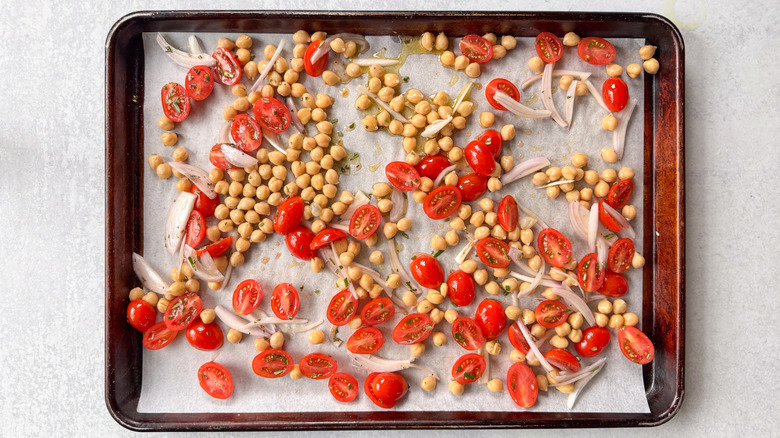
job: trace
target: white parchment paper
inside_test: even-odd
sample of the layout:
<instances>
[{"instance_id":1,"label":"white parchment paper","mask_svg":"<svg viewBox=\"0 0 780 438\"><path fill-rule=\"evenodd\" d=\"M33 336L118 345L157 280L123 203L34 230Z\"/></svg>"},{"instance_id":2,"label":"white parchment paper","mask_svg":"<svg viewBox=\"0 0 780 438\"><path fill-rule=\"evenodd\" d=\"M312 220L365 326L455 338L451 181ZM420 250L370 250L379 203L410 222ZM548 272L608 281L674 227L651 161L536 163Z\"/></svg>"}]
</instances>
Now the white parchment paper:
<instances>
[{"instance_id":1,"label":"white parchment paper","mask_svg":"<svg viewBox=\"0 0 780 438\"><path fill-rule=\"evenodd\" d=\"M250 362L257 353L249 336L236 346L227 342L216 353L194 350L180 333L179 339L160 351L144 351L142 390L138 408L139 412L294 412L356 410L379 410L362 391L363 381L368 372L351 365L344 344L339 349L328 343L313 347L304 333L286 337L285 348L296 361L306 354L317 351L333 355L341 369L357 377L361 391L356 401L346 406L335 401L327 389L327 380L262 379L253 373ZM462 147L484 130L478 125L478 114L484 110L496 113L495 129L512 122L518 130L515 139L504 144L504 154L511 154L517 162L527 157L547 156L555 167L568 165L572 154L584 151L591 159L587 169L634 167L637 186L632 201L639 213L632 224L636 230L642 230L643 132L643 104L642 79L633 80L624 75L632 97L640 99L628 128L626 151L622 162L609 165L600 159L600 148L612 145L612 133L601 129L601 120L606 114L591 96L577 97L571 130L562 129L552 119L532 120L493 110L484 98L484 88L472 90L471 98L477 105L466 129L454 135L455 144ZM201 296L207 308L220 304L230 308L233 288L244 278L257 278L266 292L261 307L270 314L269 298L274 286L283 281L302 287L300 317L313 321L324 318L327 303L336 291L335 276L326 270L318 274L289 254L281 237L274 236L248 250L246 264L234 270L229 284L220 294L201 287ZM360 160L350 161L350 174L341 176L340 189L370 191L374 182L385 181L384 163L405 159L400 137L381 132L367 133L359 126L363 113L355 109L356 86L367 82L367 76L333 87L325 87L320 79L300 74L309 91L326 92L337 100L327 117L338 120L333 129L342 133L347 152L360 154ZM448 335L448 345L436 348L431 339L426 340L427 352L415 362L435 369L441 379L435 391L425 392L418 387L425 373L412 369L401 372L412 388L395 410L518 411L507 392L493 393L480 383L469 384L462 396L453 396L447 389L453 362L466 352L451 339L451 325L444 321L434 328ZM579 397L573 412L649 412L640 367L624 359L614 339L606 350L607 364ZM160 88L169 81L183 83L186 70L170 61L154 40L156 34L145 34L144 158L153 153L171 158L173 149L162 146L156 121L161 115ZM176 127L180 145L189 149L189 163L209 169L208 152L217 139L224 108L235 98L228 87L217 84L212 95L204 102L194 102L190 116ZM161 182L149 167L144 165L144 256L165 278L177 260L163 249L164 221L169 206L176 196L175 178ZM402 91L415 87L428 96L444 89L453 99L469 79L464 73L442 67L436 54L411 55L400 69ZM568 207L563 195L552 201L526 177L489 196L497 202L509 193L571 239L578 259L587 252L587 244L576 237L568 220ZM505 58L483 65L483 75L474 81L484 86L494 77L504 77L517 84L532 74L526 63L535 53L532 39L524 38ZM414 222L409 238L397 237L404 263L417 251L430 253L430 237L450 230L447 222L429 220L410 198L408 214ZM198 367L218 354L217 361L228 367L236 384L233 396L225 401L211 398L199 387L196 374ZM573 48L566 48L564 58L555 67L592 71L591 82L599 88L606 77L604 67L587 65L579 60ZM408 359L409 349L394 344L390 333L403 312L397 312L393 320L379 328L386 338L380 357ZM551 388L547 393L541 391L533 412L566 411L567 396ZM490 377L505 380L512 348L505 335L501 336L502 353L490 358ZM628 274L630 289L625 297L629 310L641 315L641 271L631 270ZM621 65L637 62L641 40L613 40ZM255 59L262 59L263 48L286 37L288 46L282 55L291 59L292 35L253 35ZM398 56L402 45L397 37L369 38L371 48L362 58L386 48L385 57ZM510 296L491 297L480 287L474 304L457 309L461 315L473 316L477 303L488 296L510 305ZM461 243L438 257L447 272L456 268L454 257L467 240L461 235ZM539 109L539 81L524 92L521 101ZM219 37L236 35L198 34L206 52L212 52ZM553 96L559 112L563 114L565 95L553 79ZM172 44L185 50L188 34L165 34ZM521 299L521 307L535 308L536 298ZM342 326L338 336L346 341L352 330ZM356 261L369 265L366 248ZM380 237L380 247L388 261L387 246ZM635 241L638 252L642 250L641 232ZM378 269L385 275L390 272L387 262ZM327 333L328 321L318 328ZM331 62L342 57L331 52ZM439 308L451 308L448 299ZM249 89L251 81L242 79ZM355 130L346 128L354 122Z\"/></svg>"}]
</instances>

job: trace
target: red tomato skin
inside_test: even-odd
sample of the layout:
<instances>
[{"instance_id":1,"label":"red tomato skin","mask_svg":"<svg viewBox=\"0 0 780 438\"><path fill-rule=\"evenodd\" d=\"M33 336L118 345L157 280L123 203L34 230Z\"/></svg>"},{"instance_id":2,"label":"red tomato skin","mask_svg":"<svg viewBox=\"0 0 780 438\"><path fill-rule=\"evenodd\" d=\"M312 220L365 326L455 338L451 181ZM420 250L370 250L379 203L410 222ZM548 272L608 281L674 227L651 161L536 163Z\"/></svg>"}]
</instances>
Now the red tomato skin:
<instances>
[{"instance_id":1,"label":"red tomato skin","mask_svg":"<svg viewBox=\"0 0 780 438\"><path fill-rule=\"evenodd\" d=\"M293 285L289 283L279 283L274 289L272 293L271 308L274 314L281 319L291 319L298 313L300 300L297 291ZM289 307L283 307L285 298L289 301Z\"/></svg>"},{"instance_id":2,"label":"red tomato skin","mask_svg":"<svg viewBox=\"0 0 780 438\"><path fill-rule=\"evenodd\" d=\"M452 337L460 346L469 351L473 351L479 349L484 343L484 336L479 324L473 319L466 317L458 317L452 324Z\"/></svg>"},{"instance_id":3,"label":"red tomato skin","mask_svg":"<svg viewBox=\"0 0 780 438\"><path fill-rule=\"evenodd\" d=\"M477 35L471 34L463 37L459 44L459 48L462 54L468 58L470 62L474 62L480 64L488 62L493 57L493 47L487 39Z\"/></svg>"},{"instance_id":4,"label":"red tomato skin","mask_svg":"<svg viewBox=\"0 0 780 438\"><path fill-rule=\"evenodd\" d=\"M544 355L547 360L554 366L560 370L566 369L567 371L576 372L580 370L580 364L576 357L567 350L559 348L554 348L547 351Z\"/></svg>"},{"instance_id":5,"label":"red tomato skin","mask_svg":"<svg viewBox=\"0 0 780 438\"><path fill-rule=\"evenodd\" d=\"M193 184L189 191L197 197L195 202L194 209L198 210L202 215L206 218L213 216L215 210L218 205L220 205L220 199L219 195L215 196L214 198L210 198Z\"/></svg>"},{"instance_id":6,"label":"red tomato skin","mask_svg":"<svg viewBox=\"0 0 780 438\"><path fill-rule=\"evenodd\" d=\"M538 323L546 328L553 328L561 325L567 321L568 314L566 305L559 301L555 300L544 300L538 304L535 310L535 316Z\"/></svg>"},{"instance_id":7,"label":"red tomato skin","mask_svg":"<svg viewBox=\"0 0 780 438\"><path fill-rule=\"evenodd\" d=\"M252 362L252 368L254 373L261 377L268 378L278 378L284 376L290 372L294 366L294 362L290 354L280 349L268 349L255 356ZM272 372L264 367L265 364L270 363L275 364L278 360L283 367Z\"/></svg>"},{"instance_id":8,"label":"red tomato skin","mask_svg":"<svg viewBox=\"0 0 780 438\"><path fill-rule=\"evenodd\" d=\"M203 308L203 303L199 296L194 292L187 292L171 301L163 317L163 321L169 329L177 331L185 329L197 319ZM177 319L180 314L182 319Z\"/></svg>"},{"instance_id":9,"label":"red tomato skin","mask_svg":"<svg viewBox=\"0 0 780 438\"><path fill-rule=\"evenodd\" d=\"M530 351L530 347L517 324L522 324L522 321L515 323L511 324L508 330L508 337L511 344L514 348L518 350L524 354L526 354Z\"/></svg>"},{"instance_id":10,"label":"red tomato skin","mask_svg":"<svg viewBox=\"0 0 780 438\"><path fill-rule=\"evenodd\" d=\"M225 158L221 148L222 144L227 145L230 147L234 147L234 145L230 143L218 143L213 146L210 152L209 159L210 162L214 167L225 170L235 167Z\"/></svg>"},{"instance_id":11,"label":"red tomato skin","mask_svg":"<svg viewBox=\"0 0 780 438\"><path fill-rule=\"evenodd\" d=\"M623 297L628 291L629 286L627 281L622 274L612 272L608 270L605 274L604 282L597 292L605 296L612 297Z\"/></svg>"},{"instance_id":12,"label":"red tomato skin","mask_svg":"<svg viewBox=\"0 0 780 438\"><path fill-rule=\"evenodd\" d=\"M305 377L316 380L319 380L328 378L336 372L338 368L338 364L334 358L326 354L320 353L312 353L301 358L299 365L300 371ZM324 368L320 370L320 366L324 366Z\"/></svg>"},{"instance_id":13,"label":"red tomato skin","mask_svg":"<svg viewBox=\"0 0 780 438\"><path fill-rule=\"evenodd\" d=\"M486 367L486 362L482 355L475 353L467 353L456 360L452 368L451 373L452 377L460 384L469 384L478 380L484 372ZM467 362L476 362L478 371L470 376L466 376L467 371L463 370L462 366Z\"/></svg>"},{"instance_id":14,"label":"red tomato skin","mask_svg":"<svg viewBox=\"0 0 780 438\"><path fill-rule=\"evenodd\" d=\"M275 232L279 234L285 235L290 233L300 225L304 212L304 202L302 198L298 196L294 196L287 199L279 205L273 217L273 227Z\"/></svg>"},{"instance_id":15,"label":"red tomato skin","mask_svg":"<svg viewBox=\"0 0 780 438\"><path fill-rule=\"evenodd\" d=\"M144 332L143 340L142 342L144 347L150 350L158 350L163 348L171 343L176 338L178 331L169 329L163 320L155 324Z\"/></svg>"},{"instance_id":16,"label":"red tomato skin","mask_svg":"<svg viewBox=\"0 0 780 438\"><path fill-rule=\"evenodd\" d=\"M247 315L254 311L259 305L263 297L263 288L255 279L246 279L239 283L235 289L232 296L232 305L235 312L241 315Z\"/></svg>"},{"instance_id":17,"label":"red tomato skin","mask_svg":"<svg viewBox=\"0 0 780 438\"><path fill-rule=\"evenodd\" d=\"M602 38L596 37L588 37L580 40L577 47L578 56L584 61L593 65L605 65L614 61L616 52L614 46L608 41Z\"/></svg>"},{"instance_id":18,"label":"red tomato skin","mask_svg":"<svg viewBox=\"0 0 780 438\"><path fill-rule=\"evenodd\" d=\"M155 324L156 314L156 309L148 302L142 299L138 299L130 302L127 308L127 320L133 327L142 332L145 332Z\"/></svg>"},{"instance_id":19,"label":"red tomato skin","mask_svg":"<svg viewBox=\"0 0 780 438\"><path fill-rule=\"evenodd\" d=\"M506 327L507 319L502 304L496 300L490 299L485 299L478 305L475 316L475 320L487 340L493 340L499 337L503 332Z\"/></svg>"},{"instance_id":20,"label":"red tomato skin","mask_svg":"<svg viewBox=\"0 0 780 438\"><path fill-rule=\"evenodd\" d=\"M444 280L444 272L443 268L436 258L426 254L418 254L410 261L410 271L415 280L422 286L431 289L439 288L439 287Z\"/></svg>"},{"instance_id":21,"label":"red tomato skin","mask_svg":"<svg viewBox=\"0 0 780 438\"><path fill-rule=\"evenodd\" d=\"M592 326L583 330L582 340L574 345L576 352L583 357L593 357L598 355L608 345L610 338L610 332L605 328L597 326Z\"/></svg>"},{"instance_id":22,"label":"red tomato skin","mask_svg":"<svg viewBox=\"0 0 780 438\"><path fill-rule=\"evenodd\" d=\"M244 152L250 152L259 148L262 143L262 128L255 118L242 113L235 116L231 125L231 136L235 143L236 148ZM249 139L246 137L249 133Z\"/></svg>"},{"instance_id":23,"label":"red tomato skin","mask_svg":"<svg viewBox=\"0 0 780 438\"><path fill-rule=\"evenodd\" d=\"M313 54L324 42L319 40L314 40L307 47L304 56L304 68L307 74L313 77L317 77L321 75L327 67L329 55L329 51L314 63L311 63L311 58Z\"/></svg>"},{"instance_id":24,"label":"red tomato skin","mask_svg":"<svg viewBox=\"0 0 780 438\"><path fill-rule=\"evenodd\" d=\"M495 78L489 82L485 90L485 95L488 102L493 108L503 111L507 110L505 107L497 102L494 97L497 91L501 91L509 96L514 100L519 102L520 98L520 92L514 84L507 80L502 78Z\"/></svg>"},{"instance_id":25,"label":"red tomato skin","mask_svg":"<svg viewBox=\"0 0 780 438\"><path fill-rule=\"evenodd\" d=\"M515 362L510 367L508 371L506 380L507 384L507 388L511 398L519 406L525 408L529 408L534 405L538 395L538 386L535 374L528 365L520 362Z\"/></svg>"},{"instance_id":26,"label":"red tomato skin","mask_svg":"<svg viewBox=\"0 0 780 438\"><path fill-rule=\"evenodd\" d=\"M188 96L197 101L201 101L207 98L212 92L214 85L214 72L207 66L200 65L192 67L186 75L185 86Z\"/></svg>"},{"instance_id":27,"label":"red tomato skin","mask_svg":"<svg viewBox=\"0 0 780 438\"><path fill-rule=\"evenodd\" d=\"M623 273L631 266L633 258L635 254L635 249L633 241L628 238L621 238L614 243L610 249L607 260L609 269L615 273Z\"/></svg>"},{"instance_id":28,"label":"red tomato skin","mask_svg":"<svg viewBox=\"0 0 780 438\"><path fill-rule=\"evenodd\" d=\"M401 398L406 394L409 386L405 379L399 374L391 372L384 372L382 373L371 373L366 379L364 385L365 392L374 403L378 406L387 409L394 407Z\"/></svg>"},{"instance_id":29,"label":"red tomato skin","mask_svg":"<svg viewBox=\"0 0 780 438\"><path fill-rule=\"evenodd\" d=\"M223 254L229 249L232 244L232 236L226 236L226 237L203 248L196 250L196 255L199 257L206 253L207 253L213 258L219 257Z\"/></svg>"},{"instance_id":30,"label":"red tomato skin","mask_svg":"<svg viewBox=\"0 0 780 438\"><path fill-rule=\"evenodd\" d=\"M448 217L455 213L458 209L462 201L462 196L460 191L457 187L448 185L443 185L429 192L423 202L424 213L430 218L436 220Z\"/></svg>"},{"instance_id":31,"label":"red tomato skin","mask_svg":"<svg viewBox=\"0 0 780 438\"><path fill-rule=\"evenodd\" d=\"M434 155L428 155L422 158L415 168L421 177L427 177L433 180L435 180L442 170L452 165L446 156L439 154Z\"/></svg>"},{"instance_id":32,"label":"red tomato skin","mask_svg":"<svg viewBox=\"0 0 780 438\"><path fill-rule=\"evenodd\" d=\"M463 202L471 202L481 197L487 190L487 185L489 178L473 173L462 175L460 175L458 179L457 188L461 190Z\"/></svg>"},{"instance_id":33,"label":"red tomato skin","mask_svg":"<svg viewBox=\"0 0 780 438\"><path fill-rule=\"evenodd\" d=\"M215 362L207 362L200 367L198 371L198 377L201 388L210 396L219 399L226 399L231 396L234 388L232 377L228 369L222 365Z\"/></svg>"},{"instance_id":34,"label":"red tomato skin","mask_svg":"<svg viewBox=\"0 0 780 438\"><path fill-rule=\"evenodd\" d=\"M618 330L618 343L624 356L629 360L635 363L643 365L652 361L654 357L654 346L648 337L641 331L632 326L625 326Z\"/></svg>"},{"instance_id":35,"label":"red tomato skin","mask_svg":"<svg viewBox=\"0 0 780 438\"><path fill-rule=\"evenodd\" d=\"M198 210L193 210L188 221L186 228L186 244L193 248L198 246L202 241L205 236L206 230L206 224L203 216Z\"/></svg>"},{"instance_id":36,"label":"red tomato skin","mask_svg":"<svg viewBox=\"0 0 780 438\"><path fill-rule=\"evenodd\" d=\"M489 177L495 169L496 164L491 151L489 147L477 140L471 141L473 142L468 143L464 150L464 157L468 163L477 174L485 177Z\"/></svg>"},{"instance_id":37,"label":"red tomato skin","mask_svg":"<svg viewBox=\"0 0 780 438\"><path fill-rule=\"evenodd\" d=\"M330 243L346 237L348 234L344 231L339 229L333 228L326 228L317 233L311 243L309 247L313 250L317 250L330 244Z\"/></svg>"},{"instance_id":38,"label":"red tomato skin","mask_svg":"<svg viewBox=\"0 0 780 438\"><path fill-rule=\"evenodd\" d=\"M510 249L508 243L490 236L480 239L477 243L475 250L480 260L487 265L493 268L505 268L509 265L511 260L508 255Z\"/></svg>"},{"instance_id":39,"label":"red tomato skin","mask_svg":"<svg viewBox=\"0 0 780 438\"><path fill-rule=\"evenodd\" d=\"M378 297L366 303L363 307L360 313L360 316L363 323L369 325L378 325L390 319L395 314L395 307L392 301L386 297Z\"/></svg>"},{"instance_id":40,"label":"red tomato skin","mask_svg":"<svg viewBox=\"0 0 780 438\"><path fill-rule=\"evenodd\" d=\"M542 32L535 38L535 46L538 56L546 63L552 63L558 61L562 56L563 47L561 41L553 34L549 32Z\"/></svg>"},{"instance_id":41,"label":"red tomato skin","mask_svg":"<svg viewBox=\"0 0 780 438\"><path fill-rule=\"evenodd\" d=\"M419 173L414 167L405 162L399 161L388 163L385 167L385 173L389 181L396 189L404 191L413 191L417 189L421 182Z\"/></svg>"},{"instance_id":42,"label":"red tomato skin","mask_svg":"<svg viewBox=\"0 0 780 438\"><path fill-rule=\"evenodd\" d=\"M171 82L162 87L161 94L161 101L164 113L171 121L180 122L186 119L190 111L191 106L190 99L184 87L178 83Z\"/></svg>"},{"instance_id":43,"label":"red tomato skin","mask_svg":"<svg viewBox=\"0 0 780 438\"><path fill-rule=\"evenodd\" d=\"M458 306L466 306L472 303L475 297L476 286L472 276L462 270L458 270L452 272L447 279L448 291L448 296L452 302L454 304Z\"/></svg>"},{"instance_id":44,"label":"red tomato skin","mask_svg":"<svg viewBox=\"0 0 780 438\"><path fill-rule=\"evenodd\" d=\"M240 81L243 71L237 58L229 51L224 48L218 48L213 52L212 57L218 62L214 70L216 74L216 78L222 83L226 85L234 85Z\"/></svg>"},{"instance_id":45,"label":"red tomato skin","mask_svg":"<svg viewBox=\"0 0 780 438\"><path fill-rule=\"evenodd\" d=\"M399 344L404 345L412 345L423 341L429 337L433 329L433 322L426 314L418 313L412 313L400 320L393 330L392 335L394 341ZM418 331L420 335L412 339L406 339L406 335L411 332L415 335ZM415 326L414 321L420 321ZM416 329L422 326L422 330L418 330Z\"/></svg>"},{"instance_id":46,"label":"red tomato skin","mask_svg":"<svg viewBox=\"0 0 780 438\"><path fill-rule=\"evenodd\" d=\"M606 271L607 271L606 266L602 266L598 261L598 255L595 253L590 253L585 255L578 265L577 272L578 281L581 288L588 292L595 292L603 285Z\"/></svg>"},{"instance_id":47,"label":"red tomato skin","mask_svg":"<svg viewBox=\"0 0 780 438\"><path fill-rule=\"evenodd\" d=\"M347 324L354 316L357 312L357 299L353 297L350 291L345 289L339 292L332 297L328 306L328 310L326 315L329 322L336 326L342 326ZM344 309L347 313L341 314L340 309ZM338 306L338 308L333 307Z\"/></svg>"},{"instance_id":48,"label":"red tomato skin","mask_svg":"<svg viewBox=\"0 0 780 438\"><path fill-rule=\"evenodd\" d=\"M332 395L337 401L346 403L354 400L358 396L359 389L357 380L352 376L346 373L338 372L332 375L329 379L328 386Z\"/></svg>"},{"instance_id":49,"label":"red tomato skin","mask_svg":"<svg viewBox=\"0 0 780 438\"><path fill-rule=\"evenodd\" d=\"M384 342L384 338L381 332L377 329L370 326L362 327L355 331L347 340L347 349L354 354L373 354L381 348ZM376 343L374 345L367 348L362 343L362 338L371 339Z\"/></svg>"},{"instance_id":50,"label":"red tomato skin","mask_svg":"<svg viewBox=\"0 0 780 438\"><path fill-rule=\"evenodd\" d=\"M280 101L273 97L262 97L254 103L252 107L252 113L255 118L263 129L276 133L280 133L287 129L291 122L291 116L286 106Z\"/></svg>"},{"instance_id":51,"label":"red tomato skin","mask_svg":"<svg viewBox=\"0 0 780 438\"><path fill-rule=\"evenodd\" d=\"M381 224L381 214L379 210L375 205L367 204L358 208L353 214L350 220L348 228L352 237L358 240L363 240L368 238L374 234L379 228Z\"/></svg>"},{"instance_id":52,"label":"red tomato skin","mask_svg":"<svg viewBox=\"0 0 780 438\"><path fill-rule=\"evenodd\" d=\"M610 188L607 198L607 204L619 211L627 204L634 190L634 185L633 181L629 179L621 180L613 184Z\"/></svg>"},{"instance_id":53,"label":"red tomato skin","mask_svg":"<svg viewBox=\"0 0 780 438\"><path fill-rule=\"evenodd\" d=\"M476 140L481 142L485 144L492 151L494 160L498 160L500 157L502 152L503 146L503 139L499 131L492 129L488 129L478 136Z\"/></svg>"},{"instance_id":54,"label":"red tomato skin","mask_svg":"<svg viewBox=\"0 0 780 438\"><path fill-rule=\"evenodd\" d=\"M615 77L611 77L605 81L602 88L603 100L608 109L613 112L619 112L626 106L629 96L629 92L626 84L622 79Z\"/></svg>"},{"instance_id":55,"label":"red tomato skin","mask_svg":"<svg viewBox=\"0 0 780 438\"><path fill-rule=\"evenodd\" d=\"M498 222L505 231L510 232L517 228L519 220L519 216L517 203L512 195L506 195L499 204L497 216Z\"/></svg>"},{"instance_id":56,"label":"red tomato skin","mask_svg":"<svg viewBox=\"0 0 780 438\"><path fill-rule=\"evenodd\" d=\"M299 259L308 261L316 257L318 251L310 249L311 242L315 235L311 230L303 226L299 226L291 232L286 235L285 240L288 249L292 255Z\"/></svg>"},{"instance_id":57,"label":"red tomato skin","mask_svg":"<svg viewBox=\"0 0 780 438\"><path fill-rule=\"evenodd\" d=\"M219 325L214 322L207 324L198 319L186 329L186 338L190 345L199 350L206 351L216 350L222 346L224 338L223 333Z\"/></svg>"},{"instance_id":58,"label":"red tomato skin","mask_svg":"<svg viewBox=\"0 0 780 438\"><path fill-rule=\"evenodd\" d=\"M598 211L599 221L609 230L614 232L618 232L622 230L622 226L607 212L604 206L606 200L601 198L598 202Z\"/></svg>"},{"instance_id":59,"label":"red tomato skin","mask_svg":"<svg viewBox=\"0 0 780 438\"><path fill-rule=\"evenodd\" d=\"M538 236L537 245L540 255L549 263L553 266L561 268L565 266L568 262L572 260L572 245L568 238L558 231L553 228L548 228L541 231Z\"/></svg>"}]
</instances>

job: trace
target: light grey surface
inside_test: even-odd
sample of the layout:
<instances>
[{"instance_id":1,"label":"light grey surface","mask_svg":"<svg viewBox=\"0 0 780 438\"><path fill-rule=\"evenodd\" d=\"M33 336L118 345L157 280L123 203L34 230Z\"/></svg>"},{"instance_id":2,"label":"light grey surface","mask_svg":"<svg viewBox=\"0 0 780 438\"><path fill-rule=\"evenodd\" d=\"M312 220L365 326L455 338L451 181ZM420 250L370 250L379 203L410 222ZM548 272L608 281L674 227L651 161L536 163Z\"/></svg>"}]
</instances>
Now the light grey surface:
<instances>
[{"instance_id":1,"label":"light grey surface","mask_svg":"<svg viewBox=\"0 0 780 438\"><path fill-rule=\"evenodd\" d=\"M111 25L125 13L141 9L215 8L214 1L133 2L125 5L16 2L0 0L5 19L0 27L0 117L0 184L0 227L5 233L0 252L4 264L0 310L0 373L0 436L130 436L109 416L103 400L104 172L103 112L104 40ZM780 226L777 221L780 192L773 178L780 161L778 146L780 111L776 102L780 89L776 76L780 61L774 52L780 45L777 5L770 1L712 1L651 2L640 10L679 16L686 47L687 340L685 401L676 417L658 429L577 431L578 435L772 436L778 423L775 370L780 355L774 314L780 305L780 298L771 280L780 269ZM401 9L418 7L417 2L343 2L336 4L299 0L286 3L256 1L255 8ZM629 11L629 4L620 0L595 0L587 3L570 1L535 2L533 10ZM361 436L469 436L473 433L444 431L420 433L367 431ZM424 9L470 9L466 1L429 1ZM510 2L479 1L479 9L496 10L511 8ZM221 8L247 8L247 2L220 2ZM561 431L539 431L540 436L558 436ZM498 431L495 435L514 436L517 431Z\"/></svg>"}]
</instances>

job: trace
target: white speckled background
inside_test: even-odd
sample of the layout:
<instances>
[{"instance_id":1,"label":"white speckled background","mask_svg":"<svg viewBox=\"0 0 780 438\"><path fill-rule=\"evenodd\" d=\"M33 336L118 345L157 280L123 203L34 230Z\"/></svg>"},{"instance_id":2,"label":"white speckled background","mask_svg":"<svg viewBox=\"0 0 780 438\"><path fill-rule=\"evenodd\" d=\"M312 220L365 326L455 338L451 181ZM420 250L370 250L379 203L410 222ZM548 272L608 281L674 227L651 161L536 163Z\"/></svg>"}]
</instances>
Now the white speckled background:
<instances>
[{"instance_id":1,"label":"white speckled background","mask_svg":"<svg viewBox=\"0 0 780 438\"><path fill-rule=\"evenodd\" d=\"M5 264L0 311L1 352L0 357L0 437L39 436L131 436L109 416L103 399L104 169L103 115L104 42L111 25L124 14L141 9L216 8L214 1L162 1L80 4L0 0L3 19L0 29L0 113L2 120L0 127L0 227L6 234L0 253ZM771 181L780 162L778 146L780 110L775 101L780 89L775 77L780 61L773 53L780 45L777 5L769 1L704 1L690 0L648 2L639 9L618 0L596 0L586 3L565 0L526 5L533 10L647 11L665 14L681 27L686 46L687 339L685 400L677 416L660 428L635 430L581 430L576 435L601 436L678 436L773 436L780 418L773 371L780 356L774 310L780 308L780 300L771 280L780 269L780 227L777 223L780 192ZM418 2L398 1L322 3L309 0L294 0L285 4L263 1L251 5L258 9L406 9L419 8ZM476 2L435 0L424 4L424 9L508 9L510 3L492 0ZM353 433L362 436L474 436L472 431L405 432L367 431ZM247 2L220 2L221 8L243 8ZM538 431L540 436L558 436L562 431ZM516 431L497 431L494 435L515 436ZM316 433L288 433L299 437Z\"/></svg>"}]
</instances>

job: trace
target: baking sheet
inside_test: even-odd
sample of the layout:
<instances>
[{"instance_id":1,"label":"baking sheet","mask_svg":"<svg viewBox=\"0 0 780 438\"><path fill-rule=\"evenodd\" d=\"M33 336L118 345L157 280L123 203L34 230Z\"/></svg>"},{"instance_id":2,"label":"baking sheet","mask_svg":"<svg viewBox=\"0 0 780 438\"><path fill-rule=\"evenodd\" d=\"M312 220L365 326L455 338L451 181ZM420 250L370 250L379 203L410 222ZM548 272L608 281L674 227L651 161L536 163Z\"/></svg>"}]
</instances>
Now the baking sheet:
<instances>
[{"instance_id":1,"label":"baking sheet","mask_svg":"<svg viewBox=\"0 0 780 438\"><path fill-rule=\"evenodd\" d=\"M251 360L256 354L251 337L236 345L226 343L217 353L194 350L181 338L160 351L144 351L142 388L138 412L260 412L357 411L380 410L363 394L347 406L336 402L328 392L326 380L263 379L252 373ZM635 183L643 182L643 81L626 79L632 97L639 99L628 129L626 152L622 162L609 165L600 159L600 148L612 145L612 134L600 128L604 112L590 96L577 97L571 130L562 129L550 119L532 120L493 110L476 87L470 95L477 107L466 129L452 137L461 148L482 131L477 116L482 110L496 113L495 129L512 122L518 131L514 140L505 143L504 153L514 155L515 161L534 156L547 156L555 167L567 165L572 154L584 151L590 158L588 169L631 167L636 171ZM287 282L302 287L300 318L323 319L325 306L336 291L334 275L327 271L315 275L307 264L294 259L285 248L282 237L274 236L248 250L246 264L234 270L229 284L219 294L201 287L205 307L221 304L229 308L233 288L244 278L256 278L264 288L266 297L260 307L270 313L268 297L276 283ZM400 137L381 132L367 133L359 125L364 114L354 108L355 86L366 83L366 76L335 87L325 87L320 79L300 75L310 92L326 92L336 100L327 118L338 119L333 130L340 132L349 154L360 154L359 160L348 161L349 175L342 176L339 189L369 191L375 182L384 181L384 163L405 159ZM450 337L447 346L435 347L430 337L426 342L428 351L415 362L435 369L441 379L435 391L426 392L418 388L425 373L414 368L402 372L412 388L394 410L409 411L439 410L518 411L507 392L493 393L478 383L468 385L463 396L454 396L447 390L452 363L466 352L450 338L451 325L444 321L434 328ZM625 360L613 341L605 352L608 359L605 367L580 395L572 412L649 412L643 384L642 367ZM173 149L161 145L156 120L160 116L159 89L170 80L182 83L187 70L172 63L156 43L154 33L145 33L144 159L153 152L171 158ZM208 100L194 103L188 119L175 127L180 142L190 153L189 163L209 169L208 152L217 139L224 108L235 98L228 87L217 85ZM144 165L144 257L165 276L177 261L161 247L165 215L176 194L175 179L161 182L150 168ZM435 54L410 55L398 73L409 82L402 82L401 89L418 88L427 96L444 89L454 98L469 79L464 73L442 67ZM571 232L564 195L553 202L527 178L487 196L497 201L508 193L571 238L578 259L586 252L586 245ZM535 54L532 38L523 38L505 58L489 62L476 82L485 86L493 77L504 77L517 84L530 75L526 61ZM416 251L430 253L430 236L450 230L446 222L429 220L410 197L408 216L414 220L409 240L399 236L401 261L408 260ZM217 360L230 369L235 385L234 395L228 400L212 399L197 384L196 369L219 353ZM368 372L352 366L343 344L339 349L327 343L315 347L307 342L307 332L286 337L285 348L295 360L317 350L337 358L339 369L355 376L361 384ZM410 350L391 341L391 330L403 314L398 311L392 321L379 328L387 339L379 356L407 360ZM566 396L553 389L540 393L533 412L566 412ZM592 82L598 86L606 77L603 67L584 65L569 47L556 67L592 71ZM629 310L641 315L641 271L631 270L627 275L631 291L625 297ZM399 37L370 37L371 49L362 58L386 48L385 57L396 57L402 49ZM502 352L491 358L490 377L505 380L511 344L501 336ZM623 66L635 61L643 40L612 39ZM282 54L291 58L291 35L254 35L253 53L262 60L262 48L285 37L289 46ZM467 239L461 233L461 243L438 257L447 271L457 268L453 259ZM481 298L494 298L509 306L510 296L492 297L478 287L478 296L473 305L457 309L461 315L472 315ZM524 92L521 102L540 109L538 81ZM641 183L632 199L639 213L632 224L636 230L642 230ZM212 51L219 37L236 35L199 34L204 49ZM165 34L175 47L186 48L188 34ZM553 97L561 114L565 97L553 80ZM369 265L366 247L355 261ZM536 307L534 298L521 299L521 307ZM352 331L342 326L338 336L345 340ZM637 251L642 251L641 232L635 240ZM389 261L383 237L379 247ZM387 263L377 269L388 275ZM439 307L443 310L450 308L448 300ZM331 53L331 63L341 57ZM320 328L327 333L327 320Z\"/></svg>"}]
</instances>

